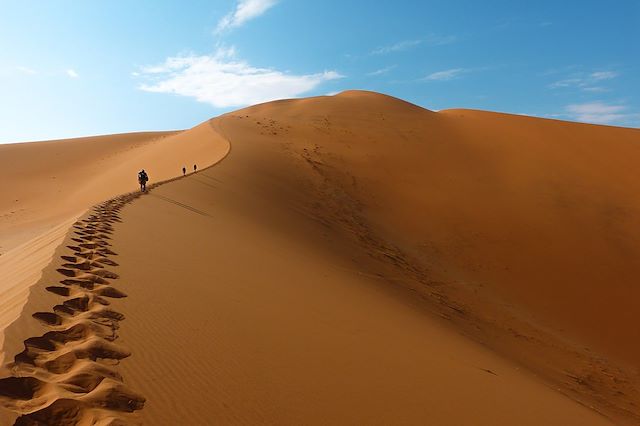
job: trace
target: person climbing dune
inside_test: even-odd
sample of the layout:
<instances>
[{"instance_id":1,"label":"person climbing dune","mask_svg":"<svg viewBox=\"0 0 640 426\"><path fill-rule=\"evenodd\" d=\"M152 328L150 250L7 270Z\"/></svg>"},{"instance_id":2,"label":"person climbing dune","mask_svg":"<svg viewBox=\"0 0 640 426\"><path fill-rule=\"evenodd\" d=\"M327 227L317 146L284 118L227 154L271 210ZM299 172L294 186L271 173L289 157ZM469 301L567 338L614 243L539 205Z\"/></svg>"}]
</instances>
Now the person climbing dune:
<instances>
[{"instance_id":1,"label":"person climbing dune","mask_svg":"<svg viewBox=\"0 0 640 426\"><path fill-rule=\"evenodd\" d=\"M146 183L148 182L149 178L145 170L143 168L138 174L138 180L142 192L146 192Z\"/></svg>"},{"instance_id":2,"label":"person climbing dune","mask_svg":"<svg viewBox=\"0 0 640 426\"><path fill-rule=\"evenodd\" d=\"M186 175L186 167L183 166L182 171L183 172L183 176Z\"/></svg>"}]
</instances>

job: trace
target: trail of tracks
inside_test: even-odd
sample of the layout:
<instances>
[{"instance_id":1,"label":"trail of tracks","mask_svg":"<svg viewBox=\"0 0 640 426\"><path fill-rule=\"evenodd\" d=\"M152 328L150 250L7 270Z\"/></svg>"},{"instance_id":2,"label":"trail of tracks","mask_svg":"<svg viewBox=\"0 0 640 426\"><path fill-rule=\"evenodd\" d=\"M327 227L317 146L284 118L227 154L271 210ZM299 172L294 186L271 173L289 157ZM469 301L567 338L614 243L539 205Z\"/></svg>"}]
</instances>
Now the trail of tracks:
<instances>
[{"instance_id":1,"label":"trail of tracks","mask_svg":"<svg viewBox=\"0 0 640 426\"><path fill-rule=\"evenodd\" d=\"M20 415L14 425L66 425L89 424L111 425L128 424L130 413L143 408L146 399L125 386L123 378L117 371L118 361L131 355L129 351L116 343L120 323L125 316L112 308L112 302L127 295L112 284L112 280L118 279L118 275L106 268L119 266L112 258L117 254L110 249L110 235L113 231L113 223L120 221L118 213L123 206L138 197L141 193L131 193L114 198L94 207L93 212L73 225L73 245L68 245L69 253L61 256L64 262L57 271L62 276L59 284L49 286L45 289L64 298L48 312L36 312L31 315L51 330L40 336L27 338L24 342L24 350L16 356L10 366L13 376L0 379L0 403Z\"/></svg>"}]
</instances>

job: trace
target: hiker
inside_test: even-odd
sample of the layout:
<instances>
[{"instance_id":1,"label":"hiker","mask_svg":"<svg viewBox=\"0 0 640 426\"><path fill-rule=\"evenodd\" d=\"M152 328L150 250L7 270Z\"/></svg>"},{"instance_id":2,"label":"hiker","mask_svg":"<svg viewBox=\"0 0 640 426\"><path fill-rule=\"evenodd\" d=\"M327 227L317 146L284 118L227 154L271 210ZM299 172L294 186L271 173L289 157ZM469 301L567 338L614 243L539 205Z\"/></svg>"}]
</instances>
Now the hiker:
<instances>
[{"instance_id":1,"label":"hiker","mask_svg":"<svg viewBox=\"0 0 640 426\"><path fill-rule=\"evenodd\" d=\"M197 170L197 167L195 163L193 166L194 174Z\"/></svg>"},{"instance_id":2,"label":"hiker","mask_svg":"<svg viewBox=\"0 0 640 426\"><path fill-rule=\"evenodd\" d=\"M182 171L183 172L183 176L186 175L186 167L183 166Z\"/></svg>"},{"instance_id":3,"label":"hiker","mask_svg":"<svg viewBox=\"0 0 640 426\"><path fill-rule=\"evenodd\" d=\"M138 179L142 193L146 191L146 184L149 179L148 175L144 169L142 169L138 174Z\"/></svg>"}]
</instances>

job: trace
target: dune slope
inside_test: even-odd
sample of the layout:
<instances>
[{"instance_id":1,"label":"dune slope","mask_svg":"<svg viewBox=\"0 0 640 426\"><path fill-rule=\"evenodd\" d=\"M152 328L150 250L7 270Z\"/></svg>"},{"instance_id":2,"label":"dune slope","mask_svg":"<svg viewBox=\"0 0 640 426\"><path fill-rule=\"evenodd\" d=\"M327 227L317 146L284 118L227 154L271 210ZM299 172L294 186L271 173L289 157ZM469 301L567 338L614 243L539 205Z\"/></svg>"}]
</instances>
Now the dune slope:
<instances>
[{"instance_id":1,"label":"dune slope","mask_svg":"<svg viewBox=\"0 0 640 426\"><path fill-rule=\"evenodd\" d=\"M431 112L394 98L368 92L352 91L335 96L276 102L253 107L224 116L218 121L226 136L234 143L275 144L287 155L306 166L294 169L289 165L283 183L270 190L274 199L285 202L291 198L291 188L308 181L303 204L315 217L340 223L339 228L377 259L395 265L397 271L385 275L436 303L438 308L469 335L519 360L587 404L598 403L624 415L638 416L638 367L640 363L640 331L633 318L640 292L635 280L640 268L640 203L635 195L640 188L632 170L640 158L640 131L468 110ZM271 166L257 166L266 175L276 175Z\"/></svg>"},{"instance_id":2,"label":"dune slope","mask_svg":"<svg viewBox=\"0 0 640 426\"><path fill-rule=\"evenodd\" d=\"M250 140L254 143L277 143L311 168L317 194L309 201L318 217L333 217L374 257L393 263L410 277L396 280L434 300L470 335L520 360L567 390L573 397L587 399L638 418L640 333L634 318L640 291L635 278L640 271L640 203L635 195L640 188L633 169L640 159L640 130L589 125L478 111L453 110L434 113L393 98L368 92L352 91L333 97L279 102L257 106L222 117L221 124L232 141Z\"/></svg>"},{"instance_id":3,"label":"dune slope","mask_svg":"<svg viewBox=\"0 0 640 426\"><path fill-rule=\"evenodd\" d=\"M215 122L232 144L273 145L281 154L278 161L252 162L250 168L261 176L279 177L277 184L261 187L277 203L291 204L353 240L372 257L394 269L381 273L389 280L413 290L435 305L434 309L473 338L526 365L572 397L614 415L640 421L639 402L640 331L634 318L640 293L636 278L640 272L640 202L636 196L640 189L634 170L640 159L640 130L599 126L469 110L453 110L434 113L397 99L369 92L353 91L334 96L267 103L223 116Z\"/></svg>"},{"instance_id":4,"label":"dune slope","mask_svg":"<svg viewBox=\"0 0 640 426\"><path fill-rule=\"evenodd\" d=\"M605 418L567 398L516 364L457 334L437 316L429 315L408 291L387 285L358 245L331 229L340 224L314 215L303 206L309 193L281 173L292 172L279 152L268 147L237 143L223 163L205 171L157 189L124 209L112 242L119 255L120 289L129 295L118 304L126 314L118 339L134 354L119 366L126 383L147 398L139 417L144 424L169 425L187 422L195 424L521 424L609 424ZM289 201L274 204L271 190L282 184ZM261 173L259 164L277 165L271 175Z\"/></svg>"}]
</instances>

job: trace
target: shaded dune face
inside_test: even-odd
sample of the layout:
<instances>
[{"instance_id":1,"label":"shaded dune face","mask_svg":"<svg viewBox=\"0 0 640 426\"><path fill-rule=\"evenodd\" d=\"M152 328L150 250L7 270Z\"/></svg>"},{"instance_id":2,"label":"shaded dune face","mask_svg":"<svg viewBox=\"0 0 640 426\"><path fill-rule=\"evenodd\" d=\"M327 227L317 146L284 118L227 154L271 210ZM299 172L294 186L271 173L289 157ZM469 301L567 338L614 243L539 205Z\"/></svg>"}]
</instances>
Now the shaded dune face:
<instances>
[{"instance_id":1,"label":"shaded dune face","mask_svg":"<svg viewBox=\"0 0 640 426\"><path fill-rule=\"evenodd\" d=\"M214 125L236 148L269 150L273 155L268 159L257 154L247 167L275 202L288 203L354 239L375 258L404 273L403 283L448 309L444 314L477 338L566 384L573 396L589 394L596 399L614 399L623 412L637 412L637 368L640 357L640 330L634 318L640 293L636 278L640 272L640 185L634 171L640 162L640 131L470 110L449 110L435 113L391 97L368 92L352 91L335 96L273 102L237 111L213 120ZM599 362L604 355L617 367ZM259 175L269 179L270 186L259 181ZM613 380L617 374L628 379Z\"/></svg>"},{"instance_id":2,"label":"shaded dune face","mask_svg":"<svg viewBox=\"0 0 640 426\"><path fill-rule=\"evenodd\" d=\"M588 339L626 360L640 360L640 328L634 326L633 316L640 296L640 287L636 283L640 270L640 183L636 172L640 159L640 130L596 126L469 110L452 110L434 113L390 97L363 92L347 92L336 97L286 101L262 105L227 115L222 122L233 131L251 133L253 138L282 144L307 162L329 184L343 191L372 229L413 256L413 260L439 278L484 288L530 309L531 313L572 328Z\"/></svg>"}]
</instances>

